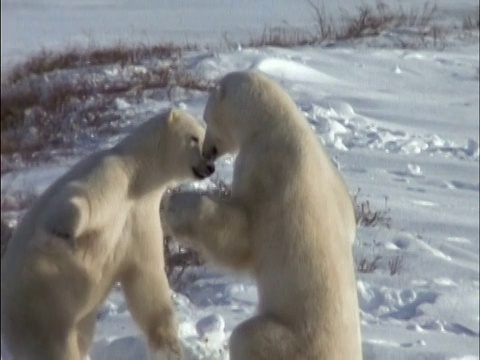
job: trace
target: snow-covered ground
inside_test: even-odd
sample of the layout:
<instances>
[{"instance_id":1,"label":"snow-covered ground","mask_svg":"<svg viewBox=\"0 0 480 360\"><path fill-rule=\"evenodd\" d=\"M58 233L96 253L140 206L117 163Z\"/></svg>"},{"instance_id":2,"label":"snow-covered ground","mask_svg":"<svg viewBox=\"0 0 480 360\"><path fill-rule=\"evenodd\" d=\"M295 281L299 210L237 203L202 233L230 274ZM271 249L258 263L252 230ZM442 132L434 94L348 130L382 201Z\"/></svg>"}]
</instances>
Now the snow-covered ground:
<instances>
[{"instance_id":1,"label":"snow-covered ground","mask_svg":"<svg viewBox=\"0 0 480 360\"><path fill-rule=\"evenodd\" d=\"M104 45L119 41L123 43L139 42L143 44L152 44L158 42L174 41L178 43L217 44L221 42L225 34L231 39L244 39L261 34L265 27L281 25L300 27L312 24L314 18L312 9L307 1L277 0L175 0L22 0L1 0L1 10L2 66L11 65L31 53L43 48L52 49L62 49L68 46ZM445 18L460 24L463 17L475 11L479 0L436 0L439 10L435 16L440 20ZM326 12L336 19L347 13L354 13L357 7L364 3L374 4L373 0L362 2L358 0L340 0L332 1L314 0L313 2L324 7ZM424 3L415 0L386 0L387 4L406 9L415 8L420 14Z\"/></svg>"},{"instance_id":2,"label":"snow-covered ground","mask_svg":"<svg viewBox=\"0 0 480 360\"><path fill-rule=\"evenodd\" d=\"M479 53L478 32L455 32L445 40L446 46L402 49L393 45L404 32L385 32L380 38L362 39L329 47L265 48L189 52L183 58L186 70L213 80L233 70L257 69L277 79L292 96L338 165L353 194L359 189L358 202L369 201L373 208L382 209L388 196L390 226L380 223L373 227L360 226L354 250L358 262L364 259L370 262L378 255L377 269L370 273L358 272L357 279L365 359L461 359L466 360L479 359ZM245 9L235 14L230 1L178 1L174 7L163 1L119 2L41 1L37 2L2 0L2 67L30 44L52 46L66 45L84 31L100 41L124 39L135 41L144 36L149 41L187 39L192 42L221 36L221 31L232 33L259 33L265 24L278 24L283 19L296 25L309 24L308 7L292 7L288 1L246 1ZM189 359L228 359L228 336L236 325L254 314L257 298L253 280L208 267L191 270L184 275L181 288L174 296L180 324L180 335ZM92 360L121 359L146 359L145 345L129 314L120 290L115 288L99 314L95 342L91 352ZM2 174L2 196L21 190L39 192L68 168L73 159ZM150 114L172 105L169 101L147 98L137 104L119 96L116 110L142 121ZM477 11L478 1L447 2L438 2L443 18L458 22L465 13ZM190 92L173 103L201 119L207 95L203 92ZM230 182L233 157L222 161L214 178ZM139 23L138 35L126 36L127 28ZM391 275L391 264L397 258L400 262L398 273ZM344 0L341 4L353 6L355 0ZM209 186L209 179L196 186ZM117 141L116 137L110 139L107 145Z\"/></svg>"}]
</instances>

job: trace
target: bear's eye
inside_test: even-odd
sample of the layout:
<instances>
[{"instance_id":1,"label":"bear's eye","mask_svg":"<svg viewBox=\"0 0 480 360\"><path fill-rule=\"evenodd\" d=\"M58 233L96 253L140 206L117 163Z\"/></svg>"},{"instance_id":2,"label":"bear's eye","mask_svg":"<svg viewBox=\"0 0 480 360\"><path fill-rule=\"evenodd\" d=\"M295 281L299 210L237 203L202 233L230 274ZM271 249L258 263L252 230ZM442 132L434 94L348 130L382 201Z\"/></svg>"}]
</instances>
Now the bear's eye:
<instances>
[{"instance_id":1,"label":"bear's eye","mask_svg":"<svg viewBox=\"0 0 480 360\"><path fill-rule=\"evenodd\" d=\"M191 136L190 139L190 143L191 141L192 145L200 143L199 142L199 138L196 136Z\"/></svg>"}]
</instances>

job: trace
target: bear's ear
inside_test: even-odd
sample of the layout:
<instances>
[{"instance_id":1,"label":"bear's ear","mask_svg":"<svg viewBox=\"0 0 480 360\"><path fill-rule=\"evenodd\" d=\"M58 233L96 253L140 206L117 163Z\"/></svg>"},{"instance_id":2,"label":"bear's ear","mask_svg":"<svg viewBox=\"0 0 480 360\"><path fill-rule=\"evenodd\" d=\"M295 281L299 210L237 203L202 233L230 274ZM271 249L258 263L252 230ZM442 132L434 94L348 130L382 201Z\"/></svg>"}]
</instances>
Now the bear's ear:
<instances>
[{"instance_id":1,"label":"bear's ear","mask_svg":"<svg viewBox=\"0 0 480 360\"><path fill-rule=\"evenodd\" d=\"M178 110L174 109L170 109L168 114L167 117L167 123L170 124L174 123L178 118Z\"/></svg>"},{"instance_id":2,"label":"bear's ear","mask_svg":"<svg viewBox=\"0 0 480 360\"><path fill-rule=\"evenodd\" d=\"M226 94L226 88L220 84L218 85L217 85L215 90L217 94L217 96L219 100L223 100L225 98Z\"/></svg>"}]
</instances>

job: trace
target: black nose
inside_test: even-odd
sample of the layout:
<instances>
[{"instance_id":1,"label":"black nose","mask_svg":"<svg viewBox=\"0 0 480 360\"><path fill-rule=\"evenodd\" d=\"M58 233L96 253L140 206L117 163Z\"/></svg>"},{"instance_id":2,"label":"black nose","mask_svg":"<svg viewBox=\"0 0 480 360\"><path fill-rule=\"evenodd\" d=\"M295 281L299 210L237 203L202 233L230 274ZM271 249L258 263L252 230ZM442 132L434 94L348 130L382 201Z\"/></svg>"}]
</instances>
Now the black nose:
<instances>
[{"instance_id":1,"label":"black nose","mask_svg":"<svg viewBox=\"0 0 480 360\"><path fill-rule=\"evenodd\" d=\"M215 165L213 164L207 164L206 168L207 172L208 175L214 174L213 173L215 170Z\"/></svg>"}]
</instances>

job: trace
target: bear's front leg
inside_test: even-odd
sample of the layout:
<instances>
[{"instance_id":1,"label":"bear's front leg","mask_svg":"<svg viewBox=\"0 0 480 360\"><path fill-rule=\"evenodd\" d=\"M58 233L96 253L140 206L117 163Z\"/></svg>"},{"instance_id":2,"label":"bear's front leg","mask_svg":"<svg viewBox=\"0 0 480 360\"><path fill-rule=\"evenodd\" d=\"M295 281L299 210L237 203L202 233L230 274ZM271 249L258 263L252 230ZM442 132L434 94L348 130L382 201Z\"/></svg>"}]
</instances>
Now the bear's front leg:
<instances>
[{"instance_id":1,"label":"bear's front leg","mask_svg":"<svg viewBox=\"0 0 480 360\"><path fill-rule=\"evenodd\" d=\"M245 209L231 198L227 197L218 198L211 195L202 194L197 192L182 192L173 194L165 201L162 218L165 227L171 234L180 238L187 238L195 248L205 253L215 261L234 268L245 268L250 266L252 258L251 248L248 228L249 228Z\"/></svg>"},{"instance_id":2,"label":"bear's front leg","mask_svg":"<svg viewBox=\"0 0 480 360\"><path fill-rule=\"evenodd\" d=\"M194 226L194 220L200 212L199 208L201 199L198 193L188 192L183 192L181 193L165 194L162 199L160 209L162 229L165 236L175 236L185 238L190 238L195 232L193 228Z\"/></svg>"}]
</instances>

